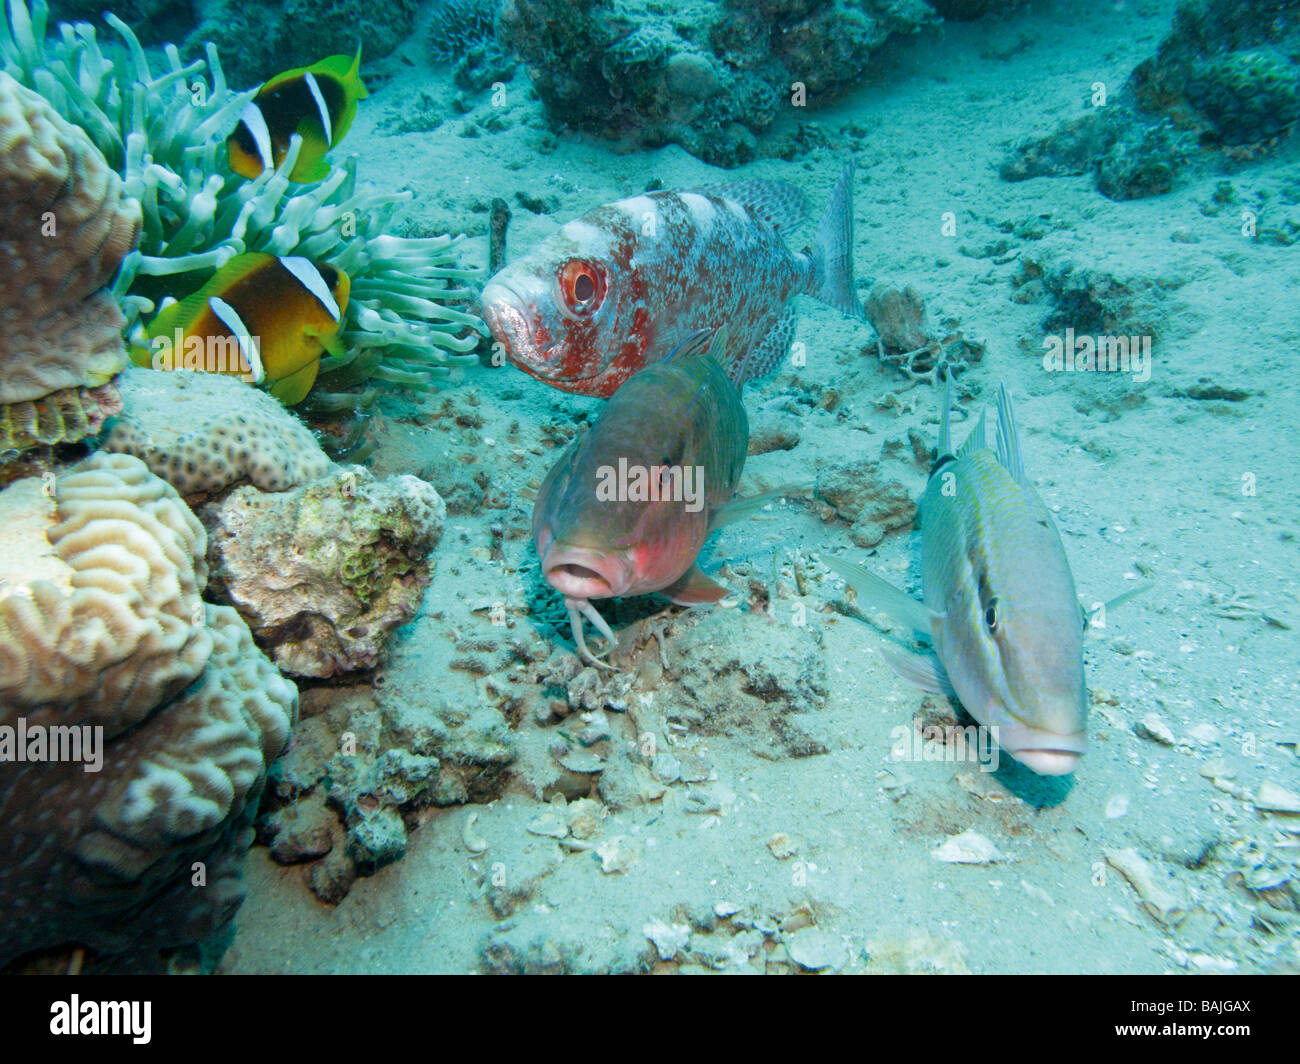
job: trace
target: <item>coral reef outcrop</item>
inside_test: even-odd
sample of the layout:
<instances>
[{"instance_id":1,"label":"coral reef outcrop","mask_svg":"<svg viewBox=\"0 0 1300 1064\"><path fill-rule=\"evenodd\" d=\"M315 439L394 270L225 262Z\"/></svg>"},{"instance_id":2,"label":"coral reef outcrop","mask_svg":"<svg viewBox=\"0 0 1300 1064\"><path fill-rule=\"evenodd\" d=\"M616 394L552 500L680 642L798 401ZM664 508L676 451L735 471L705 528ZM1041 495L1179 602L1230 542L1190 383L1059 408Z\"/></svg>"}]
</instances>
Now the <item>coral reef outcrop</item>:
<instances>
[{"instance_id":1,"label":"coral reef outcrop","mask_svg":"<svg viewBox=\"0 0 1300 1064\"><path fill-rule=\"evenodd\" d=\"M7 915L0 933L0 964L33 950L73 943L119 957L122 966L157 964L157 950L211 941L227 929L243 895L239 876L267 768L284 747L297 709L297 691L258 650L236 611L198 600L206 577L204 531L174 490L132 456L98 454L64 472L17 481L0 494L0 519L7 539L0 576L0 726L11 745L0 772L0 901Z\"/></svg>"},{"instance_id":2,"label":"coral reef outcrop","mask_svg":"<svg viewBox=\"0 0 1300 1064\"><path fill-rule=\"evenodd\" d=\"M1156 53L1136 67L1115 99L1067 121L1047 136L1027 139L1014 146L1001 164L1000 176L1013 181L1040 176L1093 173L1098 190L1113 200L1135 199L1168 192L1189 162L1212 163L1218 154L1230 160L1247 159L1270 149L1300 121L1300 70L1293 57L1300 52L1300 4L1293 0L1268 0L1264 4L1236 0L1196 0L1180 6Z\"/></svg>"},{"instance_id":3,"label":"coral reef outcrop","mask_svg":"<svg viewBox=\"0 0 1300 1064\"><path fill-rule=\"evenodd\" d=\"M131 367L120 378L122 413L111 421L101 444L106 451L137 456L185 497L218 493L243 481L269 492L285 492L324 475L332 465L309 429L272 397L227 376L186 371L154 372Z\"/></svg>"},{"instance_id":4,"label":"coral reef outcrop","mask_svg":"<svg viewBox=\"0 0 1300 1064\"><path fill-rule=\"evenodd\" d=\"M109 383L128 361L120 334L123 318L105 286L111 283L123 260L134 249L141 222L140 205L125 194L123 183L85 133L64 120L43 97L0 73L0 454L77 440L94 433L116 402Z\"/></svg>"},{"instance_id":5,"label":"coral reef outcrop","mask_svg":"<svg viewBox=\"0 0 1300 1064\"><path fill-rule=\"evenodd\" d=\"M210 508L213 582L250 623L256 638L287 674L322 678L375 666L389 633L415 616L429 578L429 555L441 537L446 507L432 486L408 474L379 481L363 469L337 471L289 493L266 494L246 485Z\"/></svg>"},{"instance_id":6,"label":"coral reef outcrop","mask_svg":"<svg viewBox=\"0 0 1300 1064\"><path fill-rule=\"evenodd\" d=\"M552 120L651 147L675 142L712 165L737 166L759 155L759 140L781 110L823 103L861 80L871 58L893 34L913 32L937 19L925 0L729 0L660 9L624 0L506 0L497 18L499 39L518 53Z\"/></svg>"}]
</instances>

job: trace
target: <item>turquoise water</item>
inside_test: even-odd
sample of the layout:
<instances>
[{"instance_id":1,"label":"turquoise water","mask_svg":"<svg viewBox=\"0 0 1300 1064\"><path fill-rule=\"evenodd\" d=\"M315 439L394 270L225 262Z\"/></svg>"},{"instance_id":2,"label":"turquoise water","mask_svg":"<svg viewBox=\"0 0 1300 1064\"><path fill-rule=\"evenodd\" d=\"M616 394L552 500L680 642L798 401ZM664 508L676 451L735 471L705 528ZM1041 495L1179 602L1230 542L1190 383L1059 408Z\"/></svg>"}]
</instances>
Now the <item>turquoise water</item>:
<instances>
[{"instance_id":1,"label":"turquoise water","mask_svg":"<svg viewBox=\"0 0 1300 1064\"><path fill-rule=\"evenodd\" d=\"M1294 438L1300 13L1296 4L834 3L467 2L339 10L311 25L274 6L113 5L115 24L78 5L9 6L0 48L7 141L0 521L10 548L0 566L0 895L9 913L0 958L12 971L393 972L1295 973L1300 808ZM1036 499L1030 523L1058 531L1068 581L998 507L982 511L981 542L928 539L915 509L931 478L966 469L935 451L949 378L955 446L1011 393L1024 483L1005 443L998 492ZM613 430L601 418L610 393L697 333L721 329L711 351L744 389L665 386ZM535 535L549 474L586 432L609 443L610 497L558 507L549 540ZM691 495L644 519L636 482L686 490L727 462L745 453L735 495L771 497L706 535ZM845 584L823 558L847 559L912 599ZM990 706L1007 693L1042 733L1022 742ZM942 588L922 555L953 551ZM51 167L23 153L44 131Z\"/></svg>"}]
</instances>

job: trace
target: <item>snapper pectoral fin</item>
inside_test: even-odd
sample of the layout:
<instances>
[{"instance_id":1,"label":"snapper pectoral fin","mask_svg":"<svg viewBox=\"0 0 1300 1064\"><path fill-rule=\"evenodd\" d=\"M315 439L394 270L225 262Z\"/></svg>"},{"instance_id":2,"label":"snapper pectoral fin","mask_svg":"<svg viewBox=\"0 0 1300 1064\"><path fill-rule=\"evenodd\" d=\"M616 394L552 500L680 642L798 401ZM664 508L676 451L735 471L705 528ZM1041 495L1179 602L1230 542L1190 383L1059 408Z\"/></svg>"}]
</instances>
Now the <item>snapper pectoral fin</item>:
<instances>
[{"instance_id":1,"label":"snapper pectoral fin","mask_svg":"<svg viewBox=\"0 0 1300 1064\"><path fill-rule=\"evenodd\" d=\"M707 576L696 565L692 565L678 580L659 592L676 604L688 606L697 604L717 602L729 595L730 591Z\"/></svg>"},{"instance_id":2,"label":"snapper pectoral fin","mask_svg":"<svg viewBox=\"0 0 1300 1064\"><path fill-rule=\"evenodd\" d=\"M926 692L943 695L955 700L958 696L940 660L934 654L906 654L887 650L884 655L891 668L903 679L914 686Z\"/></svg>"},{"instance_id":3,"label":"snapper pectoral fin","mask_svg":"<svg viewBox=\"0 0 1300 1064\"><path fill-rule=\"evenodd\" d=\"M944 615L937 613L864 568L831 555L821 555L821 561L853 588L857 594L861 604L882 610L896 620L934 639L936 623L944 620Z\"/></svg>"}]
</instances>

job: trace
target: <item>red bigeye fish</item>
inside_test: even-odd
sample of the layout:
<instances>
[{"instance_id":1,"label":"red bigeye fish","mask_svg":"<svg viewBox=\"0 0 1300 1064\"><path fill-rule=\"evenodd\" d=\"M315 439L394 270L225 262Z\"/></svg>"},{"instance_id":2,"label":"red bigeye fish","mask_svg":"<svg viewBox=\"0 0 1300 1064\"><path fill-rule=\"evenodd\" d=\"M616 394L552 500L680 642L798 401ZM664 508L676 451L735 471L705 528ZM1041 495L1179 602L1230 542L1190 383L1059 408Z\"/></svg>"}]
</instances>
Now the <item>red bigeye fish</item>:
<instances>
[{"instance_id":1,"label":"red bigeye fish","mask_svg":"<svg viewBox=\"0 0 1300 1064\"><path fill-rule=\"evenodd\" d=\"M750 180L683 191L654 191L604 205L569 223L525 257L497 272L481 294L485 320L510 360L532 376L564 391L608 398L635 373L701 330L729 329L728 343L714 355L738 384L771 373L784 358L795 330L793 297L807 293L859 319L863 314L853 288L851 187L854 165L850 160L836 184L810 252L791 252L784 241L804 215L803 195L796 187L780 181Z\"/></svg>"},{"instance_id":2,"label":"red bigeye fish","mask_svg":"<svg viewBox=\"0 0 1300 1064\"><path fill-rule=\"evenodd\" d=\"M610 399L589 431L573 441L545 478L534 505L533 536L545 581L563 594L578 651L585 661L608 668L587 649L581 628L584 615L612 645L616 638L590 600L657 592L682 605L717 601L729 592L700 571L694 563L709 533L723 524L749 515L783 493L775 492L740 500L732 499L747 453L748 425L738 390L710 353L726 346L725 336L705 333L698 334L666 358L640 371Z\"/></svg>"}]
</instances>

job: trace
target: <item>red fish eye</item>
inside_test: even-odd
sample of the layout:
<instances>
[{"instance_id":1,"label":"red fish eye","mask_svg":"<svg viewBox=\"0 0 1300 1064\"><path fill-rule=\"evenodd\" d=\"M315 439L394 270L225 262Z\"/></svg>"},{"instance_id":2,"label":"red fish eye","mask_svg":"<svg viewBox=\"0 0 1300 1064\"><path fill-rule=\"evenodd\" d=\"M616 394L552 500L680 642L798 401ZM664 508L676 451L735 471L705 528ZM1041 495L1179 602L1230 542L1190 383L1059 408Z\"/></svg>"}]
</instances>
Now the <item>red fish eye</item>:
<instances>
[{"instance_id":1,"label":"red fish eye","mask_svg":"<svg viewBox=\"0 0 1300 1064\"><path fill-rule=\"evenodd\" d=\"M606 291L605 273L600 264L579 259L568 260L561 268L558 277L562 297L569 309L577 313L591 313L601 305Z\"/></svg>"}]
</instances>

